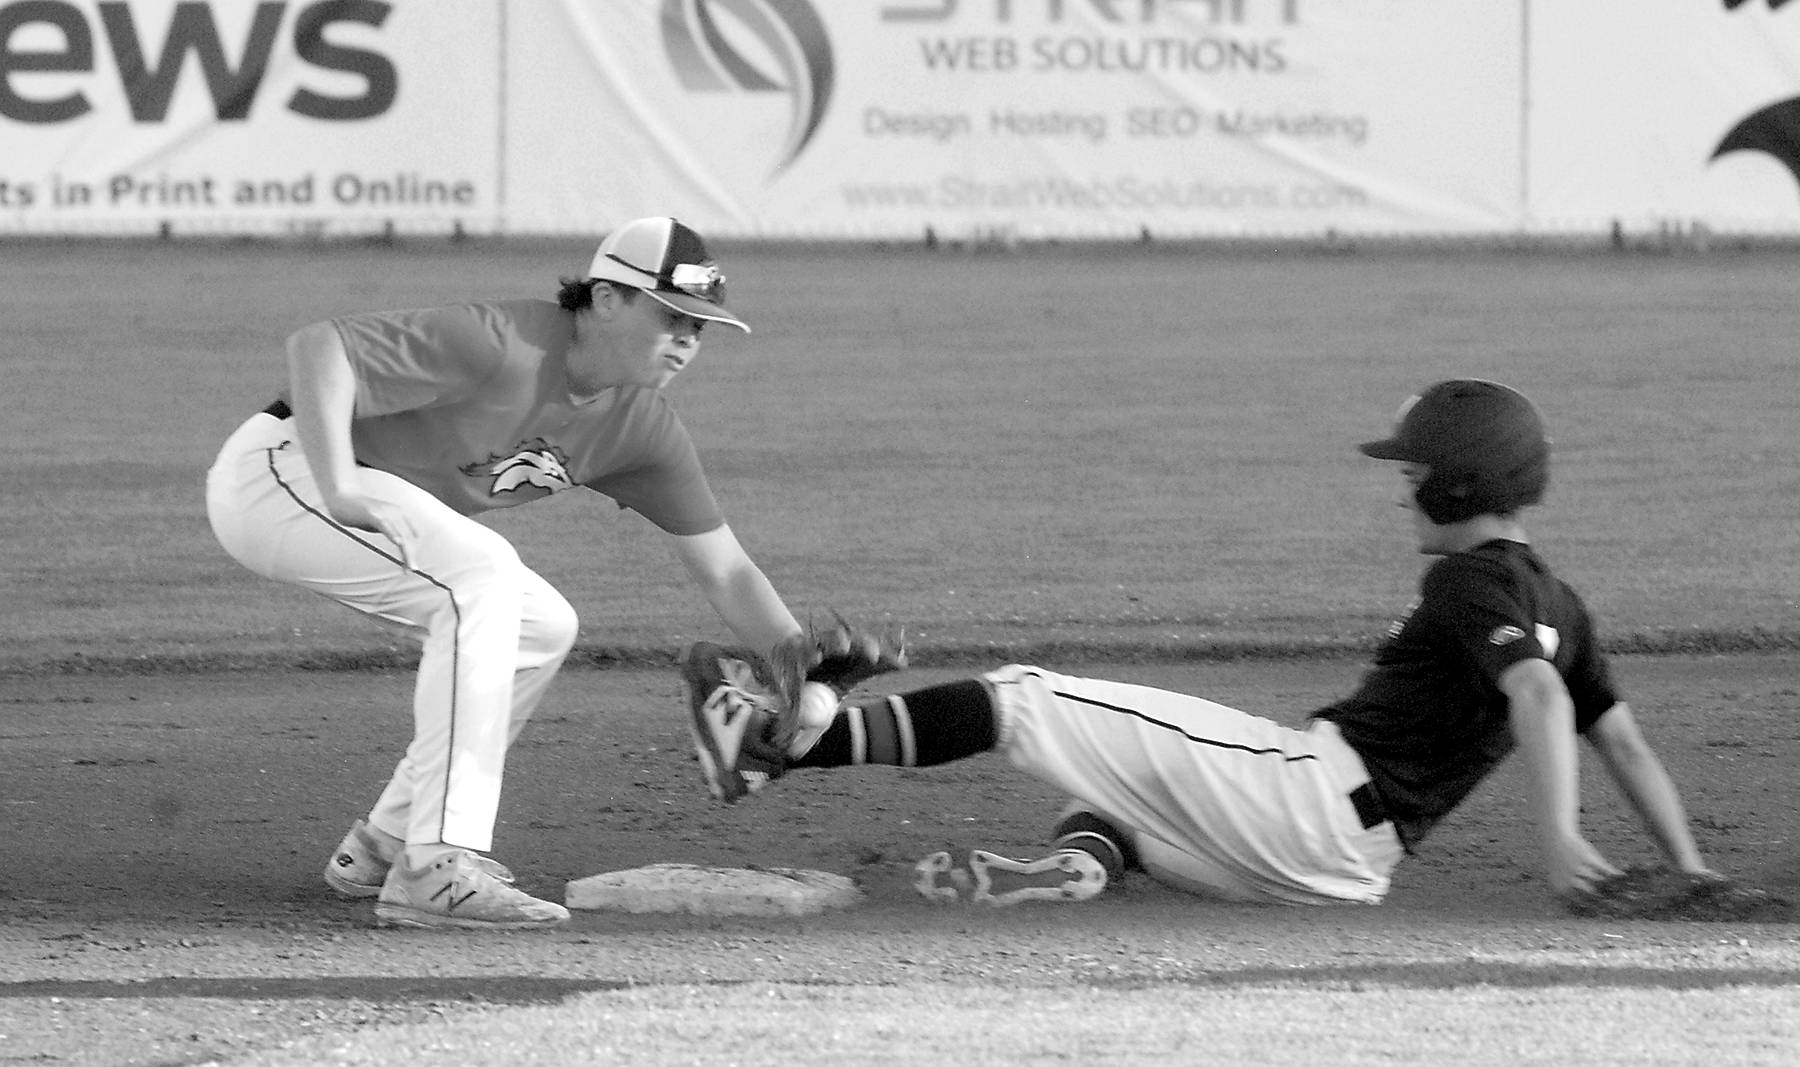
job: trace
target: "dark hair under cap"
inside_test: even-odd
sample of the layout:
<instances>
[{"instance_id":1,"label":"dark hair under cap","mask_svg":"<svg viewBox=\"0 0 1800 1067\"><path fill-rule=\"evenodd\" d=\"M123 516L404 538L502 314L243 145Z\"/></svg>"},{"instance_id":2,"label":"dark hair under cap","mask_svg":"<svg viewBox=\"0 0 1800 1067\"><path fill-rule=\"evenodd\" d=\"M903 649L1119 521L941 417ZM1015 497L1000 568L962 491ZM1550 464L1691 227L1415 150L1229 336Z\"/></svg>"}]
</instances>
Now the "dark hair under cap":
<instances>
[{"instance_id":1,"label":"dark hair under cap","mask_svg":"<svg viewBox=\"0 0 1800 1067\"><path fill-rule=\"evenodd\" d=\"M557 302L562 309L573 312L593 306L593 287L604 282L621 294L624 300L628 303L636 297L637 291L634 287L620 283L590 278L583 279L564 277L559 279L560 286L557 296Z\"/></svg>"}]
</instances>

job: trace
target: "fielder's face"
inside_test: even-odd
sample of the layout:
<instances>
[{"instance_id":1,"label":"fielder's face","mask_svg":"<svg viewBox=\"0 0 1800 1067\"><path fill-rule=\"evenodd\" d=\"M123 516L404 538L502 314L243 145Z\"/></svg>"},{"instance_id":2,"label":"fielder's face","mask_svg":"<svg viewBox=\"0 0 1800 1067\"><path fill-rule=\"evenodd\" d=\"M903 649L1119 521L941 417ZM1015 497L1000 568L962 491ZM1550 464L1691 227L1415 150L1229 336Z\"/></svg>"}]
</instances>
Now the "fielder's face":
<instances>
[{"instance_id":1,"label":"fielder's face","mask_svg":"<svg viewBox=\"0 0 1800 1067\"><path fill-rule=\"evenodd\" d=\"M660 388L666 385L698 355L704 322L675 310L648 296L638 296L629 310L637 314L631 324L631 342L639 354L640 383Z\"/></svg>"},{"instance_id":2,"label":"fielder's face","mask_svg":"<svg viewBox=\"0 0 1800 1067\"><path fill-rule=\"evenodd\" d=\"M578 339L568 356L571 381L586 393L627 384L662 389L695 358L699 350L703 321L688 316L639 291L629 302L607 285L596 286L591 322L585 330L578 327Z\"/></svg>"}]
</instances>

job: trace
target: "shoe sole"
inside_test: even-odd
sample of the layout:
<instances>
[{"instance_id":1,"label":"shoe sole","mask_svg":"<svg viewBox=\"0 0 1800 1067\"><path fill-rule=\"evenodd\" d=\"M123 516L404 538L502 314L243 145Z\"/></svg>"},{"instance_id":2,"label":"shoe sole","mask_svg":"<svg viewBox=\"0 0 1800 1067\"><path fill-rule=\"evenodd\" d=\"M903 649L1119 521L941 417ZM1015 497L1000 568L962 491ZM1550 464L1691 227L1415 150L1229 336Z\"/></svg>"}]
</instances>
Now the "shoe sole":
<instances>
[{"instance_id":1,"label":"shoe sole","mask_svg":"<svg viewBox=\"0 0 1800 1067\"><path fill-rule=\"evenodd\" d=\"M949 852L939 851L927 856L915 864L913 886L928 901L938 904L956 903L971 890L971 885L968 872L956 868ZM939 885L939 878L947 878L949 885Z\"/></svg>"},{"instance_id":2,"label":"shoe sole","mask_svg":"<svg viewBox=\"0 0 1800 1067\"><path fill-rule=\"evenodd\" d=\"M703 709L711 697L719 688L730 684L717 665L720 659L742 662L724 647L708 642L694 642L681 655L681 671L688 698L688 729L695 748L704 782L714 799L730 805L759 790L772 776L759 771L745 770L741 765L725 766ZM702 660L711 662L706 668L699 665Z\"/></svg>"},{"instance_id":3,"label":"shoe sole","mask_svg":"<svg viewBox=\"0 0 1800 1067\"><path fill-rule=\"evenodd\" d=\"M708 642L695 642L684 649L680 659L681 671L688 702L688 729L698 757L704 782L715 800L731 805L748 791L741 782L721 774L721 767L709 730L703 721L701 708L712 689L723 681L722 676L714 677L717 669L705 673L699 664L702 657L715 660L723 651L722 647ZM702 686L707 687L706 693L699 692Z\"/></svg>"},{"instance_id":4,"label":"shoe sole","mask_svg":"<svg viewBox=\"0 0 1800 1067\"><path fill-rule=\"evenodd\" d=\"M710 738L704 728L690 722L689 730L697 755L703 779L711 796L716 800L726 804L733 804L750 791L741 784L721 775L719 763L714 759L710 749ZM737 789L728 788L727 782Z\"/></svg>"},{"instance_id":5,"label":"shoe sole","mask_svg":"<svg viewBox=\"0 0 1800 1067\"><path fill-rule=\"evenodd\" d=\"M430 929L476 929L515 930L548 928L564 924L569 918L568 912L540 919L496 920L465 918L429 912L401 905L383 903L376 906L375 915L377 925L383 927Z\"/></svg>"},{"instance_id":6,"label":"shoe sole","mask_svg":"<svg viewBox=\"0 0 1800 1067\"><path fill-rule=\"evenodd\" d=\"M974 880L972 902L1001 908L1028 902L1073 902L1091 899L1103 891L1107 882L1105 867L1098 858L1082 849L1064 849L1038 859L1021 861L981 850L970 852L969 864ZM995 873L1003 874L1002 883L1016 879L1036 879L1034 883L995 892Z\"/></svg>"}]
</instances>

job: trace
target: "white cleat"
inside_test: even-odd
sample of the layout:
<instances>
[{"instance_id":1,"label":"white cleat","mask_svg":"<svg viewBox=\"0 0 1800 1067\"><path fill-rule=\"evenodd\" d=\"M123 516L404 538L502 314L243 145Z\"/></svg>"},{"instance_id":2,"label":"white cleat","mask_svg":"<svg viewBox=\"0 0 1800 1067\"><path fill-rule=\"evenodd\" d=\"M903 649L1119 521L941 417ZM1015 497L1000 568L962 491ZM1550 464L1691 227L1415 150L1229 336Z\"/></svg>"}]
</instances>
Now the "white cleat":
<instances>
[{"instance_id":1,"label":"white cleat","mask_svg":"<svg viewBox=\"0 0 1800 1067\"><path fill-rule=\"evenodd\" d=\"M786 771L785 756L761 738L777 716L771 698L756 679L749 663L724 647L708 642L695 642L682 654L681 670L688 696L689 728L704 781L714 798L728 804L756 791Z\"/></svg>"},{"instance_id":2,"label":"white cleat","mask_svg":"<svg viewBox=\"0 0 1800 1067\"><path fill-rule=\"evenodd\" d=\"M914 887L927 900L936 904L956 903L971 892L972 884L968 871L956 867L950 853L946 851L937 851L916 862L914 869ZM950 884L940 886L939 879L946 879Z\"/></svg>"},{"instance_id":3,"label":"white cleat","mask_svg":"<svg viewBox=\"0 0 1800 1067\"><path fill-rule=\"evenodd\" d=\"M1070 848L1057 850L1035 860L1017 860L981 850L971 852L969 862L974 881L971 902L998 907L1028 902L1067 902L1088 900L1100 894L1107 884L1106 869L1099 859L1085 850Z\"/></svg>"},{"instance_id":4,"label":"white cleat","mask_svg":"<svg viewBox=\"0 0 1800 1067\"><path fill-rule=\"evenodd\" d=\"M323 871L323 879L334 892L348 899L366 899L378 896L392 864L392 855L384 855L382 844L363 819L359 819L346 834Z\"/></svg>"},{"instance_id":5,"label":"white cleat","mask_svg":"<svg viewBox=\"0 0 1800 1067\"><path fill-rule=\"evenodd\" d=\"M445 853L426 868L410 869L403 858L391 868L374 906L378 926L479 929L532 929L559 925L569 919L569 912L562 905L533 897L496 876L480 855L462 849Z\"/></svg>"},{"instance_id":6,"label":"white cleat","mask_svg":"<svg viewBox=\"0 0 1800 1067\"><path fill-rule=\"evenodd\" d=\"M323 879L333 891L347 899L365 899L379 896L398 850L404 845L394 840L390 847L363 819L359 819L345 836L323 871ZM472 853L476 863L490 875L509 885L515 882L514 874L502 864L488 856Z\"/></svg>"}]
</instances>

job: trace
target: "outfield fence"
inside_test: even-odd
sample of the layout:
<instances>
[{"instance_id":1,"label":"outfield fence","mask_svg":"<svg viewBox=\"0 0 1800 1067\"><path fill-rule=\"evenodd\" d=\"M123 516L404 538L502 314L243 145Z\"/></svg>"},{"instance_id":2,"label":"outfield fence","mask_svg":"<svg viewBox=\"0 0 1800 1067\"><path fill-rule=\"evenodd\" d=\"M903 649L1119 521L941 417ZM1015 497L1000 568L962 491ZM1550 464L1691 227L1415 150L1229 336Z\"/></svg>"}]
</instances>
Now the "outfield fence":
<instances>
[{"instance_id":1,"label":"outfield fence","mask_svg":"<svg viewBox=\"0 0 1800 1067\"><path fill-rule=\"evenodd\" d=\"M250 234L281 237L594 233L638 214L672 213L718 236L788 239L928 239L998 245L1035 240L1518 236L1686 243L1800 235L1800 6L1776 0L1024 0L260 0L0 0L0 234Z\"/></svg>"}]
</instances>

